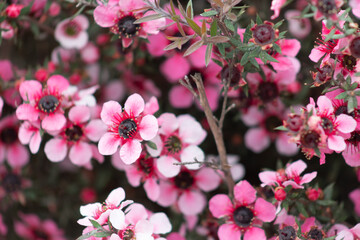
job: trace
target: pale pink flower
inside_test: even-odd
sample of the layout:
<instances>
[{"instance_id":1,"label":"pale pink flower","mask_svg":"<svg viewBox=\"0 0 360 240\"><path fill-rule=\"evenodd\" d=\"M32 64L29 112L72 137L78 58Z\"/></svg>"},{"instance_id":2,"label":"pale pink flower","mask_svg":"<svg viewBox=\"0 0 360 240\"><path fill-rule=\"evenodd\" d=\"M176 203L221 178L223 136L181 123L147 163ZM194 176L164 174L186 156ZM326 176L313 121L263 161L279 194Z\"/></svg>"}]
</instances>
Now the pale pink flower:
<instances>
[{"instance_id":1,"label":"pale pink flower","mask_svg":"<svg viewBox=\"0 0 360 240\"><path fill-rule=\"evenodd\" d=\"M7 82L11 81L14 77L13 66L10 60L4 59L5 60L0 60L0 67L1 71L0 72L0 77L3 81Z\"/></svg>"},{"instance_id":2,"label":"pale pink flower","mask_svg":"<svg viewBox=\"0 0 360 240\"><path fill-rule=\"evenodd\" d=\"M74 18L65 19L58 24L55 29L54 35L56 40L60 42L61 46L67 49L75 48L80 49L86 45L88 41L88 35L86 31L89 26L89 22L85 15L79 15Z\"/></svg>"},{"instance_id":3,"label":"pale pink flower","mask_svg":"<svg viewBox=\"0 0 360 240\"><path fill-rule=\"evenodd\" d=\"M349 5L352 9L352 13L358 18L360 18L360 1L358 0L349 0Z\"/></svg>"},{"instance_id":4,"label":"pale pink flower","mask_svg":"<svg viewBox=\"0 0 360 240\"><path fill-rule=\"evenodd\" d=\"M90 42L89 42L82 48L81 48L80 52L81 58L85 63L90 64L94 63L98 60L100 56L100 52L99 49L94 43Z\"/></svg>"},{"instance_id":5,"label":"pale pink flower","mask_svg":"<svg viewBox=\"0 0 360 240\"><path fill-rule=\"evenodd\" d=\"M360 239L360 223L359 223L352 228L350 229L344 229L341 231L339 231L337 232L335 240L353 240Z\"/></svg>"},{"instance_id":6,"label":"pale pink flower","mask_svg":"<svg viewBox=\"0 0 360 240\"><path fill-rule=\"evenodd\" d=\"M160 127L159 131L159 135L152 140L157 146L156 150L147 147L148 152L155 157L160 156L156 163L158 169L161 174L167 177L174 177L180 172L181 166L173 163L182 162L194 162L196 160L200 162L204 161L205 157L204 152L197 146L206 138L206 132L196 120L191 115L181 115L177 117L173 114L169 113L164 113L158 119ZM185 164L188 169L198 169L201 164Z\"/></svg>"},{"instance_id":7,"label":"pale pink flower","mask_svg":"<svg viewBox=\"0 0 360 240\"><path fill-rule=\"evenodd\" d=\"M285 12L285 18L287 19L289 26L289 32L294 36L297 38L302 39L306 37L310 34L312 28L310 20L307 18L299 18L301 15L301 11L295 10L289 10Z\"/></svg>"},{"instance_id":8,"label":"pale pink flower","mask_svg":"<svg viewBox=\"0 0 360 240\"><path fill-rule=\"evenodd\" d=\"M40 117L42 129L49 131L56 131L61 129L65 125L66 121L61 104L63 98L62 93L69 87L69 82L63 76L59 75L54 75L49 78L47 82L47 86L43 88L40 82L34 80L24 81L20 86L19 90L22 98L24 102L16 109L16 115L20 120L37 121Z\"/></svg>"},{"instance_id":9,"label":"pale pink flower","mask_svg":"<svg viewBox=\"0 0 360 240\"><path fill-rule=\"evenodd\" d=\"M354 210L357 216L360 216L360 188L353 190L349 195L349 197L353 203L355 207L354 206Z\"/></svg>"},{"instance_id":10,"label":"pale pink flower","mask_svg":"<svg viewBox=\"0 0 360 240\"><path fill-rule=\"evenodd\" d=\"M286 3L286 0L272 0L271 6L270 9L275 12L274 13L271 17L272 20L278 17L280 12L281 7Z\"/></svg>"},{"instance_id":11,"label":"pale pink flower","mask_svg":"<svg viewBox=\"0 0 360 240\"><path fill-rule=\"evenodd\" d=\"M218 236L220 240L239 240L243 234L245 240L250 240L254 239L261 240L266 240L266 236L264 231L261 227L263 222L270 222L275 219L276 207L262 198L256 198L256 190L245 180L236 184L234 188L234 195L235 195L233 203L227 195L223 194L218 194L211 198L209 202L209 208L214 217L219 218L225 218L225 224L220 225L218 232Z\"/></svg>"},{"instance_id":12,"label":"pale pink flower","mask_svg":"<svg viewBox=\"0 0 360 240\"><path fill-rule=\"evenodd\" d=\"M27 214L19 213L20 221L15 221L14 225L15 231L18 235L24 239L31 240L37 240L43 238L54 240L65 240L63 230L59 229L55 222L49 219L41 220L37 215L33 214Z\"/></svg>"},{"instance_id":13,"label":"pale pink flower","mask_svg":"<svg viewBox=\"0 0 360 240\"><path fill-rule=\"evenodd\" d=\"M2 115L3 105L4 107L4 102L2 98L0 96L0 116Z\"/></svg>"},{"instance_id":14,"label":"pale pink flower","mask_svg":"<svg viewBox=\"0 0 360 240\"><path fill-rule=\"evenodd\" d=\"M199 214L203 210L206 205L206 199L202 191L208 192L216 189L220 183L221 179L219 175L212 169L208 168L202 168L197 171L191 171L185 168L183 168L179 174L173 178L169 179L169 182L164 181L160 181L160 195L157 201L159 205L166 207L170 206L176 203L181 213L185 215L195 215Z\"/></svg>"},{"instance_id":15,"label":"pale pink flower","mask_svg":"<svg viewBox=\"0 0 360 240\"><path fill-rule=\"evenodd\" d=\"M18 122L15 115L11 115L4 118L0 121L0 163L3 163L6 158L8 163L13 168L25 166L29 160L29 153L27 149L19 142L18 137Z\"/></svg>"},{"instance_id":16,"label":"pale pink flower","mask_svg":"<svg viewBox=\"0 0 360 240\"><path fill-rule=\"evenodd\" d=\"M35 122L24 121L19 128L18 137L21 143L25 145L29 144L30 151L34 154L37 153L40 147L41 142L42 138L40 131L40 122L39 120Z\"/></svg>"},{"instance_id":17,"label":"pale pink flower","mask_svg":"<svg viewBox=\"0 0 360 240\"><path fill-rule=\"evenodd\" d=\"M141 142L144 140L151 140L157 134L158 128L157 118L150 114L145 115L143 112L145 108L145 103L142 97L138 94L134 94L129 97L125 103L124 111L118 102L113 101L109 101L104 104L101 113L101 119L108 127L108 132L103 135L100 140L98 145L99 151L102 155L111 155L115 153L120 145L120 152L119 150L120 157L126 164L130 164L136 161L140 156L142 149Z\"/></svg>"},{"instance_id":18,"label":"pale pink flower","mask_svg":"<svg viewBox=\"0 0 360 240\"><path fill-rule=\"evenodd\" d=\"M261 185L262 187L266 186L279 187L277 186L284 187L291 185L295 189L303 189L304 187L303 185L312 181L317 175L316 171L309 173L305 174L304 176L300 176L307 166L305 162L301 160L299 160L287 165L285 169L280 169L276 171L264 171L259 173L259 177L262 183Z\"/></svg>"},{"instance_id":19,"label":"pale pink flower","mask_svg":"<svg viewBox=\"0 0 360 240\"><path fill-rule=\"evenodd\" d=\"M103 204L99 203L91 203L80 207L80 213L84 218L80 219L77 221L80 225L89 227L93 226L90 220L96 220L101 226L107 223L111 212L116 209L122 211L121 209L134 202L130 200L125 200L125 192L123 188L119 187L111 191L106 199Z\"/></svg>"},{"instance_id":20,"label":"pale pink flower","mask_svg":"<svg viewBox=\"0 0 360 240\"><path fill-rule=\"evenodd\" d=\"M97 142L106 131L106 125L99 119L90 120L90 109L85 106L75 106L70 109L69 114L69 121L56 137L48 141L45 145L44 151L49 160L56 162L62 161L68 154L69 158L73 164L81 166L90 165L90 161L93 156L93 149L96 150L95 146L92 148L89 140Z\"/></svg>"},{"instance_id":21,"label":"pale pink flower","mask_svg":"<svg viewBox=\"0 0 360 240\"><path fill-rule=\"evenodd\" d=\"M1 33L1 37L5 39L10 39L14 36L15 32L13 27L6 21L2 21L0 24L0 28L2 29Z\"/></svg>"}]
</instances>

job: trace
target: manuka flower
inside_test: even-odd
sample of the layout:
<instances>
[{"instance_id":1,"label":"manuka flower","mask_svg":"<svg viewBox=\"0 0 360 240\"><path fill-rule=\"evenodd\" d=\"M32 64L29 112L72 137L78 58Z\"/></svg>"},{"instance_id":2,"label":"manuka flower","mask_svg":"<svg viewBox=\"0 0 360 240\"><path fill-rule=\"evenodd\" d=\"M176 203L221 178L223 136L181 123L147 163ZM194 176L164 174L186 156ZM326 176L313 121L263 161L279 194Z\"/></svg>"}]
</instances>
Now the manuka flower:
<instances>
[{"instance_id":1,"label":"manuka flower","mask_svg":"<svg viewBox=\"0 0 360 240\"><path fill-rule=\"evenodd\" d=\"M145 115L144 112L145 104L143 98L138 94L134 94L129 97L125 103L124 111L118 102L110 101L104 103L101 113L101 119L108 127L108 132L103 135L100 140L98 145L99 151L102 155L111 155L115 153L120 145L120 152L119 150L120 157L126 164L130 164L136 161L140 156L142 149L141 142L144 140L151 140L157 134L158 128L157 120L154 116L149 114Z\"/></svg>"},{"instance_id":2,"label":"manuka flower","mask_svg":"<svg viewBox=\"0 0 360 240\"><path fill-rule=\"evenodd\" d=\"M256 198L256 190L245 180L236 184L234 188L234 198L232 202L226 194L218 194L211 198L209 202L209 208L214 217L219 218L225 218L225 223L220 226L218 232L218 236L220 240L239 240L243 234L245 240L250 240L254 239L261 240L266 240L266 238L264 230L260 228L263 222L272 222L275 218L276 208L272 204L261 198Z\"/></svg>"},{"instance_id":3,"label":"manuka flower","mask_svg":"<svg viewBox=\"0 0 360 240\"><path fill-rule=\"evenodd\" d=\"M61 129L65 125L66 121L61 105L63 97L62 94L69 86L69 82L63 76L59 75L52 75L48 80L44 89L40 82L34 80L24 81L20 86L19 91L24 103L19 106L16 111L16 115L19 120L37 121L40 117L42 129L49 131L56 131Z\"/></svg>"},{"instance_id":4,"label":"manuka flower","mask_svg":"<svg viewBox=\"0 0 360 240\"><path fill-rule=\"evenodd\" d=\"M54 34L55 35L55 39L60 42L61 46L68 49L73 48L80 49L84 47L87 43L88 41L88 35L86 31L89 26L89 22L85 15L79 15L74 18L66 19L62 21L56 26Z\"/></svg>"}]
</instances>

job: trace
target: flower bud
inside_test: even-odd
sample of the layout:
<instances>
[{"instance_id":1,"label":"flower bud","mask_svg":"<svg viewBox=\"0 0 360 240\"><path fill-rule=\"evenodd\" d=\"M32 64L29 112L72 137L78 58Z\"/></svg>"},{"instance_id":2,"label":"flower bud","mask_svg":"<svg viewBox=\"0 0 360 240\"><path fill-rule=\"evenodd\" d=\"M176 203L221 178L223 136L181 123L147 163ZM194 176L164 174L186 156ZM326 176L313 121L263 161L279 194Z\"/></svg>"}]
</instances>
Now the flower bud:
<instances>
[{"instance_id":1,"label":"flower bud","mask_svg":"<svg viewBox=\"0 0 360 240\"><path fill-rule=\"evenodd\" d=\"M22 5L12 4L8 6L5 10L6 15L10 18L17 18L20 14L21 10L23 7Z\"/></svg>"},{"instance_id":2,"label":"flower bud","mask_svg":"<svg viewBox=\"0 0 360 240\"><path fill-rule=\"evenodd\" d=\"M282 201L286 199L286 195L287 195L285 190L283 190L285 189L281 187L277 187L275 190L275 199L278 201Z\"/></svg>"},{"instance_id":3,"label":"flower bud","mask_svg":"<svg viewBox=\"0 0 360 240\"><path fill-rule=\"evenodd\" d=\"M307 198L311 201L315 201L322 197L323 193L321 189L316 189L310 188L306 190L306 194Z\"/></svg>"}]
</instances>

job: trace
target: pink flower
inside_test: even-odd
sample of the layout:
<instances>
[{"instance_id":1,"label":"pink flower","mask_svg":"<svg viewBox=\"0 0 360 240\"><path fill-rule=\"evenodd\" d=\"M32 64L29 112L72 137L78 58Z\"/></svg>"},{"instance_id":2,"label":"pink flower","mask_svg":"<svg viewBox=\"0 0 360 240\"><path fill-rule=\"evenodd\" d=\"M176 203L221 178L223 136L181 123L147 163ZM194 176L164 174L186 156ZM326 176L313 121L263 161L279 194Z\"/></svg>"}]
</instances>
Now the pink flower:
<instances>
[{"instance_id":1,"label":"pink flower","mask_svg":"<svg viewBox=\"0 0 360 240\"><path fill-rule=\"evenodd\" d=\"M349 195L349 197L353 203L355 207L354 210L357 216L360 216L360 188L353 190Z\"/></svg>"},{"instance_id":2,"label":"pink flower","mask_svg":"<svg viewBox=\"0 0 360 240\"><path fill-rule=\"evenodd\" d=\"M207 168L202 168L197 171L191 171L185 168L182 168L181 172L176 176L168 181L160 181L160 195L157 201L159 205L166 207L170 206L176 203L181 213L185 215L195 215L200 213L204 208L206 204L206 199L204 195L200 190L207 192L211 191L216 189L220 183L221 179L217 173L213 169Z\"/></svg>"},{"instance_id":3,"label":"pink flower","mask_svg":"<svg viewBox=\"0 0 360 240\"><path fill-rule=\"evenodd\" d=\"M274 13L271 17L272 20L278 17L280 12L281 7L286 3L286 0L272 0L271 6L270 9L274 11Z\"/></svg>"},{"instance_id":4,"label":"pink flower","mask_svg":"<svg viewBox=\"0 0 360 240\"><path fill-rule=\"evenodd\" d=\"M40 220L40 218L34 214L27 214L19 213L20 221L15 221L14 227L16 232L18 236L22 237L23 239L32 240L37 240L43 238L54 240L65 240L64 234L62 230L58 228L55 222L49 219L44 220Z\"/></svg>"},{"instance_id":5,"label":"pink flower","mask_svg":"<svg viewBox=\"0 0 360 240\"><path fill-rule=\"evenodd\" d=\"M0 28L2 29L1 33L1 37L5 39L10 39L14 36L15 32L13 27L6 21L2 21L0 24Z\"/></svg>"},{"instance_id":6,"label":"pink flower","mask_svg":"<svg viewBox=\"0 0 360 240\"><path fill-rule=\"evenodd\" d=\"M21 204L25 204L25 196L23 192L23 190L31 186L31 182L27 179L23 178L21 175L21 168L15 168L11 170L9 170L4 166L6 165L1 165L0 168L0 182L2 183L0 186L0 200L3 201L5 197L10 197L13 201L17 201L21 203ZM1 223L0 225L0 236L1 234Z\"/></svg>"},{"instance_id":7,"label":"pink flower","mask_svg":"<svg viewBox=\"0 0 360 240\"><path fill-rule=\"evenodd\" d=\"M139 9L146 7L146 5L143 1L139 0L122 0L121 2L115 1L109 1L106 5L102 3L94 9L94 18L96 23L102 27L106 28L110 28L113 33L119 35L121 38L123 47L126 48L130 46L133 42L133 39L137 36L144 38L146 38L147 34L157 34L160 28L165 25L165 19L163 18L153 20L149 22L145 22L138 24L133 24L136 20L144 16L148 16L155 13L151 11L147 11L145 14L141 11L133 11Z\"/></svg>"},{"instance_id":8,"label":"pink flower","mask_svg":"<svg viewBox=\"0 0 360 240\"><path fill-rule=\"evenodd\" d=\"M134 202L130 200L125 200L125 192L123 188L119 187L111 191L106 199L103 204L99 203L93 203L85 205L80 207L80 214L85 217L77 221L80 225L89 227L93 226L90 220L95 220L101 225L105 225L108 221L111 212L116 209L120 210L125 207Z\"/></svg>"},{"instance_id":9,"label":"pink flower","mask_svg":"<svg viewBox=\"0 0 360 240\"><path fill-rule=\"evenodd\" d=\"M74 48L79 49L83 48L87 43L88 41L88 35L86 31L89 26L89 22L85 15L79 15L74 18L72 18L66 19L62 21L56 26L54 34L56 40L60 42L61 46L68 49Z\"/></svg>"},{"instance_id":10,"label":"pink flower","mask_svg":"<svg viewBox=\"0 0 360 240\"><path fill-rule=\"evenodd\" d=\"M1 69L0 73L0 77L3 81L7 82L11 81L14 77L13 67L12 62L6 59L4 60L0 60L0 69Z\"/></svg>"},{"instance_id":11,"label":"pink flower","mask_svg":"<svg viewBox=\"0 0 360 240\"><path fill-rule=\"evenodd\" d=\"M83 166L90 165L90 161L94 154L92 153L98 149L87 142L90 140L96 142L106 131L106 127L100 119L95 119L90 121L90 109L85 106L75 106L70 109L69 114L69 121L56 137L48 141L45 145L44 151L49 160L56 162L62 161L68 153L69 148L69 157L72 163L76 165Z\"/></svg>"},{"instance_id":12,"label":"pink flower","mask_svg":"<svg viewBox=\"0 0 360 240\"><path fill-rule=\"evenodd\" d=\"M59 75L54 75L49 78L47 82L47 86L43 88L40 82L34 80L24 81L20 86L19 91L24 103L19 106L16 111L16 115L20 120L37 121L40 117L42 129L49 131L56 131L61 129L65 125L66 121L61 105L63 96L62 97L62 93L68 88L69 84L67 80L63 76Z\"/></svg>"},{"instance_id":13,"label":"pink flower","mask_svg":"<svg viewBox=\"0 0 360 240\"><path fill-rule=\"evenodd\" d=\"M310 182L317 176L317 172L308 173L303 176L300 176L302 172L306 169L307 166L305 162L301 160L299 160L287 165L285 170L281 169L275 171L264 171L259 173L259 177L262 183L261 185L262 187L266 186L279 187L277 186L284 187L291 185L295 189L303 189L304 187L303 185Z\"/></svg>"},{"instance_id":14,"label":"pink flower","mask_svg":"<svg viewBox=\"0 0 360 240\"><path fill-rule=\"evenodd\" d=\"M337 232L335 240L355 240L360 238L360 224L358 224L353 227L354 228L348 229L344 229L341 231L339 231Z\"/></svg>"},{"instance_id":15,"label":"pink flower","mask_svg":"<svg viewBox=\"0 0 360 240\"><path fill-rule=\"evenodd\" d=\"M266 240L266 238L264 230L260 228L263 222L272 222L275 218L276 208L270 203L261 198L256 198L256 190L245 180L236 184L234 188L234 196L233 203L228 196L224 194L218 194L211 198L209 202L209 208L214 217L219 218L224 218L226 222L218 228L218 236L220 240L239 240L242 234L245 240L250 240L254 239L261 240Z\"/></svg>"},{"instance_id":16,"label":"pink flower","mask_svg":"<svg viewBox=\"0 0 360 240\"><path fill-rule=\"evenodd\" d=\"M10 18L17 18L20 14L21 9L22 11L23 6L24 5L12 4L8 6L5 10L6 15Z\"/></svg>"},{"instance_id":17,"label":"pink flower","mask_svg":"<svg viewBox=\"0 0 360 240\"><path fill-rule=\"evenodd\" d=\"M342 0L327 1L321 0L311 0L311 3L317 7L315 14L314 19L318 21L325 17L325 18L329 18L333 21L337 21L339 19L338 18L337 14L340 9L340 8L344 3L344 1Z\"/></svg>"},{"instance_id":18,"label":"pink flower","mask_svg":"<svg viewBox=\"0 0 360 240\"><path fill-rule=\"evenodd\" d=\"M136 161L140 156L142 149L141 142L144 140L151 140L157 134L158 128L158 124L156 118L152 115L143 113L145 106L143 98L138 94L134 94L129 97L125 103L124 111L120 104L114 101L109 101L104 104L101 113L101 119L108 127L108 132L103 135L100 140L98 145L99 151L102 155L111 155L115 153L120 145L120 152L119 150L120 157L126 164L130 164Z\"/></svg>"},{"instance_id":19,"label":"pink flower","mask_svg":"<svg viewBox=\"0 0 360 240\"><path fill-rule=\"evenodd\" d=\"M349 0L349 5L352 9L352 13L358 18L360 18L360 1L358 0Z\"/></svg>"},{"instance_id":20,"label":"pink flower","mask_svg":"<svg viewBox=\"0 0 360 240\"><path fill-rule=\"evenodd\" d=\"M7 233L7 226L4 224L3 217L0 213L0 234L1 236L5 236Z\"/></svg>"},{"instance_id":21,"label":"pink flower","mask_svg":"<svg viewBox=\"0 0 360 240\"><path fill-rule=\"evenodd\" d=\"M18 137L21 143L25 145L29 144L30 150L33 154L37 153L40 147L41 141L41 136L42 138L40 131L40 121L33 122L25 121L24 121L19 128Z\"/></svg>"},{"instance_id":22,"label":"pink flower","mask_svg":"<svg viewBox=\"0 0 360 240\"><path fill-rule=\"evenodd\" d=\"M0 116L2 115L3 105L4 107L4 102L2 98L0 96Z\"/></svg>"},{"instance_id":23,"label":"pink flower","mask_svg":"<svg viewBox=\"0 0 360 240\"><path fill-rule=\"evenodd\" d=\"M6 159L10 166L14 168L24 166L28 163L29 159L29 153L27 149L19 142L18 137L18 122L15 115L11 115L4 118L0 121L0 164Z\"/></svg>"},{"instance_id":24,"label":"pink flower","mask_svg":"<svg viewBox=\"0 0 360 240\"><path fill-rule=\"evenodd\" d=\"M100 52L98 47L94 44L91 42L89 42L80 50L81 58L85 63L89 64L94 63L98 60L100 56Z\"/></svg>"},{"instance_id":25,"label":"pink flower","mask_svg":"<svg viewBox=\"0 0 360 240\"><path fill-rule=\"evenodd\" d=\"M160 126L159 133L160 135L151 140L157 145L157 150L154 150L148 147L147 149L150 154L155 157L160 156L160 157L156 162L157 168L161 174L167 177L174 177L180 172L181 166L173 163L182 162L194 162L196 160L200 162L204 161L205 156L202 150L197 146L206 138L206 132L196 120L189 115L181 115L177 117L173 114L165 113L160 116L158 121ZM201 164L186 164L185 166L189 169L198 169Z\"/></svg>"},{"instance_id":26,"label":"pink flower","mask_svg":"<svg viewBox=\"0 0 360 240\"><path fill-rule=\"evenodd\" d=\"M307 18L299 18L301 15L301 11L295 10L289 10L285 12L285 18L287 19L289 26L289 32L294 36L297 38L302 39L306 37L310 34L312 28L310 20Z\"/></svg>"}]
</instances>

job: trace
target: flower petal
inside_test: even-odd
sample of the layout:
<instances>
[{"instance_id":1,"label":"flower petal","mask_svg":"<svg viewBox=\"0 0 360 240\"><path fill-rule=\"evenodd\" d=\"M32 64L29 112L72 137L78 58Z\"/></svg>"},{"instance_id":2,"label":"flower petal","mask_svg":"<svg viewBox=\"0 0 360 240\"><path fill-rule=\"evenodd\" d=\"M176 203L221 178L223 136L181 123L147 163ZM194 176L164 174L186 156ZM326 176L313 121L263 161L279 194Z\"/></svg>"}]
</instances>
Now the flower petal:
<instances>
[{"instance_id":1,"label":"flower petal","mask_svg":"<svg viewBox=\"0 0 360 240\"><path fill-rule=\"evenodd\" d=\"M44 118L41 123L42 128L48 131L57 131L64 127L66 123L66 119L64 115L59 113L54 113L46 116Z\"/></svg>"},{"instance_id":2,"label":"flower petal","mask_svg":"<svg viewBox=\"0 0 360 240\"><path fill-rule=\"evenodd\" d=\"M153 233L156 234L164 234L168 233L172 230L172 226L166 214L161 212L152 214L149 220L153 225L154 227Z\"/></svg>"},{"instance_id":3,"label":"flower petal","mask_svg":"<svg viewBox=\"0 0 360 240\"><path fill-rule=\"evenodd\" d=\"M215 190L219 185L221 181L221 179L220 177L213 169L204 167L197 172L195 177L196 181L196 185L202 190L207 192L210 191Z\"/></svg>"},{"instance_id":4,"label":"flower petal","mask_svg":"<svg viewBox=\"0 0 360 240\"><path fill-rule=\"evenodd\" d=\"M142 149L141 144L138 140L133 140L135 139L128 141L123 145L121 146L120 151L119 150L121 160L126 164L130 164L135 162L138 158L139 159Z\"/></svg>"},{"instance_id":5,"label":"flower petal","mask_svg":"<svg viewBox=\"0 0 360 240\"><path fill-rule=\"evenodd\" d=\"M234 194L236 201L242 204L242 205L246 205L250 204L254 202L256 198L256 190L252 187L248 181L244 180L236 184L234 188Z\"/></svg>"},{"instance_id":6,"label":"flower petal","mask_svg":"<svg viewBox=\"0 0 360 240\"><path fill-rule=\"evenodd\" d=\"M61 75L54 75L50 77L47 82L47 85L51 92L54 92L61 93L66 90L69 86L69 83L67 79Z\"/></svg>"},{"instance_id":7,"label":"flower petal","mask_svg":"<svg viewBox=\"0 0 360 240\"><path fill-rule=\"evenodd\" d=\"M251 228L245 232L244 236L244 240L265 240L267 239L265 234L264 230L257 227L253 227Z\"/></svg>"},{"instance_id":8,"label":"flower petal","mask_svg":"<svg viewBox=\"0 0 360 240\"><path fill-rule=\"evenodd\" d=\"M214 217L219 218L226 216L230 216L232 213L233 209L233 205L231 201L227 195L223 194L218 194L216 195L210 199L209 203L209 207L210 211Z\"/></svg>"},{"instance_id":9,"label":"flower petal","mask_svg":"<svg viewBox=\"0 0 360 240\"><path fill-rule=\"evenodd\" d=\"M239 240L241 236L241 234L240 230L236 225L232 224L224 224L220 226L218 230L218 234L219 240Z\"/></svg>"},{"instance_id":10,"label":"flower petal","mask_svg":"<svg viewBox=\"0 0 360 240\"><path fill-rule=\"evenodd\" d=\"M7 160L9 164L12 168L20 168L27 164L30 158L28 150L22 145L18 142L16 142L7 148Z\"/></svg>"},{"instance_id":11,"label":"flower petal","mask_svg":"<svg viewBox=\"0 0 360 240\"><path fill-rule=\"evenodd\" d=\"M119 187L111 191L105 201L107 205L110 205L118 207L120 204L125 198L125 192L123 188Z\"/></svg>"},{"instance_id":12,"label":"flower petal","mask_svg":"<svg viewBox=\"0 0 360 240\"><path fill-rule=\"evenodd\" d=\"M104 102L100 115L103 122L107 125L111 125L113 124L114 116L116 116L122 112L122 110L121 106L118 102L114 101L109 101L105 103Z\"/></svg>"},{"instance_id":13,"label":"flower petal","mask_svg":"<svg viewBox=\"0 0 360 240\"><path fill-rule=\"evenodd\" d=\"M160 194L160 189L158 184L154 178L151 177L147 179L144 184L144 188L149 199L155 202L158 198Z\"/></svg>"},{"instance_id":14,"label":"flower petal","mask_svg":"<svg viewBox=\"0 0 360 240\"><path fill-rule=\"evenodd\" d=\"M152 115L147 115L143 117L139 125L139 129L140 135L144 140L149 140L153 139L156 135L158 131L158 123L156 118Z\"/></svg>"},{"instance_id":15,"label":"flower petal","mask_svg":"<svg viewBox=\"0 0 360 240\"><path fill-rule=\"evenodd\" d=\"M193 145L190 145L183 150L180 156L181 162L183 163L192 162L190 163L198 161L200 163L190 164L185 164L185 168L186 167L191 170L195 170L200 168L201 164L201 162L203 162L205 158L204 152L197 146Z\"/></svg>"},{"instance_id":16,"label":"flower petal","mask_svg":"<svg viewBox=\"0 0 360 240\"><path fill-rule=\"evenodd\" d=\"M28 80L30 81L25 81L20 85L19 90L21 96L24 101L33 101L35 98L40 96L42 92L42 87L41 83L35 80Z\"/></svg>"},{"instance_id":17,"label":"flower petal","mask_svg":"<svg viewBox=\"0 0 360 240\"><path fill-rule=\"evenodd\" d=\"M109 217L109 221L111 222L112 226L113 226L117 229L121 230L125 228L126 228L125 217L125 216L124 212L120 209L115 209L113 210L112 210Z\"/></svg>"},{"instance_id":18,"label":"flower petal","mask_svg":"<svg viewBox=\"0 0 360 240\"><path fill-rule=\"evenodd\" d=\"M96 142L97 140L98 142L101 137L101 136L105 134L107 130L107 126L103 123L103 121L99 119L94 119L96 120L91 120L86 126L84 130L84 134L92 141Z\"/></svg>"},{"instance_id":19,"label":"flower petal","mask_svg":"<svg viewBox=\"0 0 360 240\"><path fill-rule=\"evenodd\" d=\"M67 146L66 141L62 140L64 139L59 139L55 138L50 140L45 144L44 151L47 157L50 161L57 162L61 161L66 157L67 151Z\"/></svg>"},{"instance_id":20,"label":"flower petal","mask_svg":"<svg viewBox=\"0 0 360 240\"><path fill-rule=\"evenodd\" d=\"M117 149L120 144L120 139L115 137L117 136L113 133L107 132L100 138L98 145L98 147L100 154L105 155L111 155L115 153Z\"/></svg>"},{"instance_id":21,"label":"flower petal","mask_svg":"<svg viewBox=\"0 0 360 240\"><path fill-rule=\"evenodd\" d=\"M69 114L68 116L70 121L76 124L87 122L89 119L90 121L90 109L86 106L75 106L70 109Z\"/></svg>"},{"instance_id":22,"label":"flower petal","mask_svg":"<svg viewBox=\"0 0 360 240\"><path fill-rule=\"evenodd\" d=\"M125 103L124 107L126 112L130 114L132 113L135 116L137 116L144 111L145 104L144 100L139 94L135 93L128 97L128 98Z\"/></svg>"},{"instance_id":23,"label":"flower petal","mask_svg":"<svg viewBox=\"0 0 360 240\"><path fill-rule=\"evenodd\" d=\"M169 178L176 176L180 171L181 166L179 165L175 165L174 163L178 162L176 159L170 156L161 156L156 162L157 167L160 173L166 177Z\"/></svg>"},{"instance_id":24,"label":"flower petal","mask_svg":"<svg viewBox=\"0 0 360 240\"><path fill-rule=\"evenodd\" d=\"M195 215L200 213L204 208L206 204L206 200L205 196L201 193L197 191L185 191L180 197L178 201L178 205L181 212L186 215Z\"/></svg>"},{"instance_id":25,"label":"flower petal","mask_svg":"<svg viewBox=\"0 0 360 240\"><path fill-rule=\"evenodd\" d=\"M276 215L276 209L274 205L261 198L258 198L255 203L255 205L254 209L256 213L256 217L265 222L270 222L274 220Z\"/></svg>"},{"instance_id":26,"label":"flower petal","mask_svg":"<svg viewBox=\"0 0 360 240\"><path fill-rule=\"evenodd\" d=\"M29 104L21 104L21 105L17 107L16 111L16 115L19 120L22 120L35 121L38 119L39 115L39 114L34 107Z\"/></svg>"},{"instance_id":27,"label":"flower petal","mask_svg":"<svg viewBox=\"0 0 360 240\"><path fill-rule=\"evenodd\" d=\"M354 131L356 127L357 123L354 119L354 118L345 114L340 114L336 119L337 130L338 130L343 133L350 133Z\"/></svg>"},{"instance_id":28,"label":"flower petal","mask_svg":"<svg viewBox=\"0 0 360 240\"><path fill-rule=\"evenodd\" d=\"M92 156L92 152L91 148L89 144L85 142L78 142L71 147L69 153L69 157L72 163L73 163L76 165L83 166L91 161Z\"/></svg>"}]
</instances>

